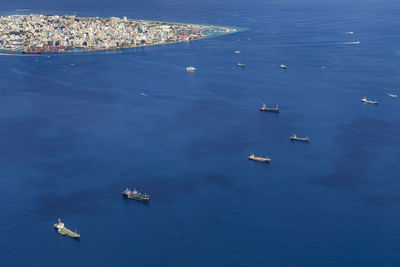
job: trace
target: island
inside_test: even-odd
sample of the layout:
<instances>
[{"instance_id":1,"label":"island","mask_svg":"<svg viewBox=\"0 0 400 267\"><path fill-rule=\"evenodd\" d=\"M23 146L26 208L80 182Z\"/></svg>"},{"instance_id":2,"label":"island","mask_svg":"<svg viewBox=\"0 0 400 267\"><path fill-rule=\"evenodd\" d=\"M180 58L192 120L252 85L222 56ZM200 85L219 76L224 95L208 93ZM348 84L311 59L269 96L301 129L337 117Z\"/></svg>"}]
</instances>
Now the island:
<instances>
[{"instance_id":1,"label":"island","mask_svg":"<svg viewBox=\"0 0 400 267\"><path fill-rule=\"evenodd\" d=\"M92 17L81 17L74 15L50 15L32 14L30 15L13 15L0 17L0 50L11 52L21 52L26 54L49 53L58 53L80 51L92 51L118 49L182 42L201 39L210 36L236 32L235 28L216 26L140 20L133 20L126 17L121 18L115 17L106 18Z\"/></svg>"}]
</instances>

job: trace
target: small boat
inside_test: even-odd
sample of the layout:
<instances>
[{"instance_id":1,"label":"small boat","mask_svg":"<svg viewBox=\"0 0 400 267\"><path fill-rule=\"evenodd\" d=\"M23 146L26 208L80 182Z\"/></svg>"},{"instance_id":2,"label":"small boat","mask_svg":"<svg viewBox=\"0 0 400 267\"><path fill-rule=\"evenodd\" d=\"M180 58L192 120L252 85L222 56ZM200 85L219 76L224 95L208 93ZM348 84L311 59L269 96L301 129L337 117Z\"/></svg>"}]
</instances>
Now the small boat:
<instances>
[{"instance_id":1,"label":"small boat","mask_svg":"<svg viewBox=\"0 0 400 267\"><path fill-rule=\"evenodd\" d=\"M281 64L280 67L282 69L287 69L287 66L283 64Z\"/></svg>"},{"instance_id":2,"label":"small boat","mask_svg":"<svg viewBox=\"0 0 400 267\"><path fill-rule=\"evenodd\" d=\"M74 65L75 64L71 63L70 66L73 67Z\"/></svg>"},{"instance_id":3,"label":"small boat","mask_svg":"<svg viewBox=\"0 0 400 267\"><path fill-rule=\"evenodd\" d=\"M375 101L367 100L364 96L361 100L361 102L365 103L374 104L378 104L378 101Z\"/></svg>"},{"instance_id":4,"label":"small boat","mask_svg":"<svg viewBox=\"0 0 400 267\"><path fill-rule=\"evenodd\" d=\"M262 162L266 162L267 163L271 162L271 159L268 157L258 157L256 156L252 153L248 158L251 160Z\"/></svg>"},{"instance_id":5,"label":"small boat","mask_svg":"<svg viewBox=\"0 0 400 267\"><path fill-rule=\"evenodd\" d=\"M397 94L395 94L385 93L389 96L395 98L397 98Z\"/></svg>"},{"instance_id":6,"label":"small boat","mask_svg":"<svg viewBox=\"0 0 400 267\"><path fill-rule=\"evenodd\" d=\"M349 32L345 32L346 34L350 34L351 35L355 33L351 31Z\"/></svg>"},{"instance_id":7,"label":"small boat","mask_svg":"<svg viewBox=\"0 0 400 267\"><path fill-rule=\"evenodd\" d=\"M294 134L292 134L294 135L289 138L293 141L299 141L310 142L310 138L306 137L298 137Z\"/></svg>"},{"instance_id":8,"label":"small boat","mask_svg":"<svg viewBox=\"0 0 400 267\"><path fill-rule=\"evenodd\" d=\"M263 105L260 109L260 111L273 112L279 113L279 108L277 104L276 107L266 107L266 104L263 103Z\"/></svg>"},{"instance_id":9,"label":"small boat","mask_svg":"<svg viewBox=\"0 0 400 267\"><path fill-rule=\"evenodd\" d=\"M237 66L242 67L246 67L246 65L241 63L238 63Z\"/></svg>"},{"instance_id":10,"label":"small boat","mask_svg":"<svg viewBox=\"0 0 400 267\"><path fill-rule=\"evenodd\" d=\"M326 69L327 67L326 66L322 66L321 69Z\"/></svg>"},{"instance_id":11,"label":"small boat","mask_svg":"<svg viewBox=\"0 0 400 267\"><path fill-rule=\"evenodd\" d=\"M234 51L235 54L239 54L242 53L238 50Z\"/></svg>"},{"instance_id":12,"label":"small boat","mask_svg":"<svg viewBox=\"0 0 400 267\"><path fill-rule=\"evenodd\" d=\"M141 92L140 95L144 97L147 96L144 92Z\"/></svg>"},{"instance_id":13,"label":"small boat","mask_svg":"<svg viewBox=\"0 0 400 267\"><path fill-rule=\"evenodd\" d=\"M190 66L185 69L189 72L193 72L197 70L195 67L191 66Z\"/></svg>"}]
</instances>

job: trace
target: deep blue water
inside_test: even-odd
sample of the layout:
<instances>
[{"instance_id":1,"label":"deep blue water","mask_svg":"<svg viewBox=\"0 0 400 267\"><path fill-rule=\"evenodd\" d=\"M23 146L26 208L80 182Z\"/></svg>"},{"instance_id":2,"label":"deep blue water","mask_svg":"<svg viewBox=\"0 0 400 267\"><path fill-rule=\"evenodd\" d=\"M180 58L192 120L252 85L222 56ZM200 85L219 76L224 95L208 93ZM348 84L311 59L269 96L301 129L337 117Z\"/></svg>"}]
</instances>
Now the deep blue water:
<instances>
[{"instance_id":1,"label":"deep blue water","mask_svg":"<svg viewBox=\"0 0 400 267\"><path fill-rule=\"evenodd\" d=\"M244 27L249 31L193 42L127 50L118 52L54 55L49 59L44 56L0 56L0 251L0 266L400 266L399 244L400 240L400 100L385 96L386 91L400 93L400 26L398 1L372 0L367 1L221 0L103 1L87 0L1 0L0 14L14 14L16 9L30 9L28 13L76 13L82 16L111 16ZM149 205L122 199L121 192L127 185L152 194ZM59 218L83 236L79 242L57 234L51 226ZM272 157L272 163L268 165L246 160L251 152ZM290 143L289 136L294 132L311 137L310 144ZM281 114L259 113L262 102L280 106ZM380 101L378 106L360 104L362 96ZM197 66L197 73L186 73L185 66ZM245 63L247 67L239 70L237 62ZM287 72L278 68L282 63L288 66ZM360 40L360 45L346 44ZM149 96L140 97L141 90ZM242 50L239 56L233 50ZM354 30L354 35L344 34Z\"/></svg>"}]
</instances>

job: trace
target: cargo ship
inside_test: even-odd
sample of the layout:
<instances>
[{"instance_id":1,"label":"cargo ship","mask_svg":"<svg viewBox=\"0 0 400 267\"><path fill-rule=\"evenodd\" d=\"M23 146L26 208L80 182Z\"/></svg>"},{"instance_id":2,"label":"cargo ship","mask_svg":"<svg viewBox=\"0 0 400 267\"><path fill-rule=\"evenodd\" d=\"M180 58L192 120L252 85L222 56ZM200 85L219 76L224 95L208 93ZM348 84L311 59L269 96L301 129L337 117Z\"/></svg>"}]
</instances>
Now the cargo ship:
<instances>
[{"instance_id":1,"label":"cargo ship","mask_svg":"<svg viewBox=\"0 0 400 267\"><path fill-rule=\"evenodd\" d=\"M292 134L294 135L289 138L293 141L299 141L310 142L310 138L306 137L298 137L294 134Z\"/></svg>"},{"instance_id":2,"label":"cargo ship","mask_svg":"<svg viewBox=\"0 0 400 267\"><path fill-rule=\"evenodd\" d=\"M139 192L135 189L132 191L128 189L130 188L126 188L122 193L125 198L126 196L126 198L140 201L144 202L148 202L150 199L150 195L146 194L147 193L143 194Z\"/></svg>"},{"instance_id":3,"label":"cargo ship","mask_svg":"<svg viewBox=\"0 0 400 267\"><path fill-rule=\"evenodd\" d=\"M42 47L30 47L23 50L22 51L23 54L32 54L49 53L61 53L70 51L72 48L73 47L65 46L46 46Z\"/></svg>"},{"instance_id":4,"label":"cargo ship","mask_svg":"<svg viewBox=\"0 0 400 267\"><path fill-rule=\"evenodd\" d=\"M378 101L367 100L366 97L363 97L361 100L361 102L365 103L374 104L378 104Z\"/></svg>"},{"instance_id":5,"label":"cargo ship","mask_svg":"<svg viewBox=\"0 0 400 267\"><path fill-rule=\"evenodd\" d=\"M260 111L272 112L279 113L279 108L277 104L276 107L266 107L266 104L262 104L264 105L260 108Z\"/></svg>"},{"instance_id":6,"label":"cargo ship","mask_svg":"<svg viewBox=\"0 0 400 267\"><path fill-rule=\"evenodd\" d=\"M252 153L248 158L251 160L262 162L266 162L267 163L271 162L271 159L268 157L258 157L256 156Z\"/></svg>"},{"instance_id":7,"label":"cargo ship","mask_svg":"<svg viewBox=\"0 0 400 267\"><path fill-rule=\"evenodd\" d=\"M74 232L66 228L63 222L62 223L60 219L58 219L57 223L54 224L54 228L57 229L58 233L60 233L62 235L67 235L73 238L79 239L80 237L80 233L79 235L76 231Z\"/></svg>"}]
</instances>

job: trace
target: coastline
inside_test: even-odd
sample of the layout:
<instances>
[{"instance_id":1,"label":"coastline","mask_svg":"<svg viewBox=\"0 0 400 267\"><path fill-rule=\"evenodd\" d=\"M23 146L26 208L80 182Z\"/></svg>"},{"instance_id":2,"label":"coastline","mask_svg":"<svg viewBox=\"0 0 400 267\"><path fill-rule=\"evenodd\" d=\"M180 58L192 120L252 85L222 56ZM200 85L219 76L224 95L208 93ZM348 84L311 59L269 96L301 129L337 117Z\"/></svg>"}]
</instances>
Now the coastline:
<instances>
[{"instance_id":1,"label":"coastline","mask_svg":"<svg viewBox=\"0 0 400 267\"><path fill-rule=\"evenodd\" d=\"M5 49L0 48L0 52L6 54L11 54L20 53L25 55L40 54L53 54L78 53L108 51L123 50L135 48L181 43L194 41L216 37L248 30L247 28L242 28L227 26L222 26L199 24L176 22L170 22L146 20L139 20L129 19L130 22L142 23L151 25L155 24L157 27L166 26L175 26L191 28L191 27L195 28L199 31L198 35L184 37L180 37L180 39L172 41L157 41L150 43L144 43L111 47L98 47L92 46L87 48L80 46L72 46L68 47L68 50L56 51L42 51L35 53L25 52L29 49L36 46L26 45L16 49ZM76 17L77 19L92 20L111 20L115 17L98 18L100 17ZM30 16L28 15L23 15L16 14L7 16L12 17L19 17ZM57 48L61 46L53 45L52 48ZM61 16L59 15L45 15L48 16ZM128 20L125 16L123 20ZM61 15L65 17L69 15Z\"/></svg>"}]
</instances>

